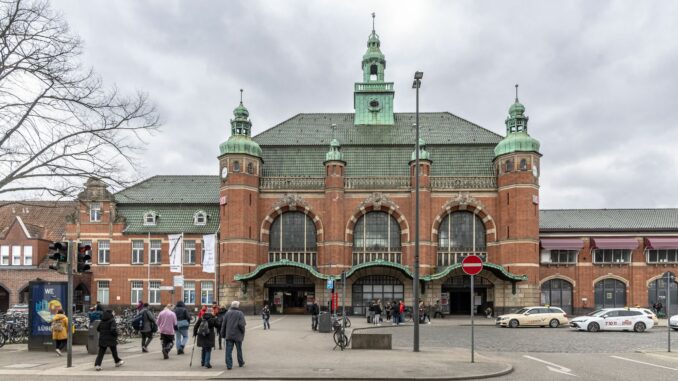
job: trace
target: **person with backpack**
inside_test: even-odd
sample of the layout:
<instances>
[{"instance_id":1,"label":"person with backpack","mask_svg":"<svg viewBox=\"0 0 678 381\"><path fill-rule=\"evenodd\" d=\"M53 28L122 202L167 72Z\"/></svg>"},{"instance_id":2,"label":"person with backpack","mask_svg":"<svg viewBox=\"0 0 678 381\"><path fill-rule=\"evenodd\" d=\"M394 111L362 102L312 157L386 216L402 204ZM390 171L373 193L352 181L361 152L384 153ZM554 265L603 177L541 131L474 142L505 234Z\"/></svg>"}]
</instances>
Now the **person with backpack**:
<instances>
[{"instance_id":1,"label":"person with backpack","mask_svg":"<svg viewBox=\"0 0 678 381\"><path fill-rule=\"evenodd\" d=\"M208 368L212 368L210 363L211 359L211 352L215 345L215 329L217 325L216 318L212 315L211 311L207 311L197 323L194 325L193 336L197 338L197 346L201 348L201 366Z\"/></svg>"},{"instance_id":2,"label":"person with backpack","mask_svg":"<svg viewBox=\"0 0 678 381\"><path fill-rule=\"evenodd\" d=\"M264 330L269 329L270 331L270 321L269 323L270 315L270 309L267 301L265 301L261 313L262 318L263 322L263 328Z\"/></svg>"},{"instance_id":3,"label":"person with backpack","mask_svg":"<svg viewBox=\"0 0 678 381\"><path fill-rule=\"evenodd\" d=\"M399 325L400 321L400 310L398 302L394 300L392 304L391 313L393 321L392 325Z\"/></svg>"},{"instance_id":4,"label":"person with backpack","mask_svg":"<svg viewBox=\"0 0 678 381\"><path fill-rule=\"evenodd\" d=\"M132 323L134 330L138 329L141 334L141 340L142 352L148 352L148 346L152 340L153 336L153 333L157 331L157 326L154 314L150 311L148 303L143 303L141 312L136 315Z\"/></svg>"},{"instance_id":5,"label":"person with backpack","mask_svg":"<svg viewBox=\"0 0 678 381\"><path fill-rule=\"evenodd\" d=\"M176 338L177 354L179 355L184 354L184 349L188 341L188 333L190 322L190 314L186 308L183 301L178 301L174 310L175 315L177 320L176 333L175 332Z\"/></svg>"},{"instance_id":6,"label":"person with backpack","mask_svg":"<svg viewBox=\"0 0 678 381\"><path fill-rule=\"evenodd\" d=\"M66 349L68 334L68 319L64 313L63 309L59 309L56 314L53 318L51 324L52 338L55 343L55 350L59 358L62 354L62 350Z\"/></svg>"},{"instance_id":7,"label":"person with backpack","mask_svg":"<svg viewBox=\"0 0 678 381\"><path fill-rule=\"evenodd\" d=\"M220 350L224 349L222 347L223 337L221 333L221 326L223 325L224 315L225 315L227 311L222 305L219 310L219 312L216 317L217 329L219 343L219 350Z\"/></svg>"},{"instance_id":8,"label":"person with backpack","mask_svg":"<svg viewBox=\"0 0 678 381\"><path fill-rule=\"evenodd\" d=\"M117 351L117 338L118 334L116 322L115 321L113 312L110 309L103 312L101 321L97 328L99 335L99 348L95 363L95 370L100 372L102 361L107 349L109 348L114 360L115 367L121 367L125 362L119 358Z\"/></svg>"}]
</instances>

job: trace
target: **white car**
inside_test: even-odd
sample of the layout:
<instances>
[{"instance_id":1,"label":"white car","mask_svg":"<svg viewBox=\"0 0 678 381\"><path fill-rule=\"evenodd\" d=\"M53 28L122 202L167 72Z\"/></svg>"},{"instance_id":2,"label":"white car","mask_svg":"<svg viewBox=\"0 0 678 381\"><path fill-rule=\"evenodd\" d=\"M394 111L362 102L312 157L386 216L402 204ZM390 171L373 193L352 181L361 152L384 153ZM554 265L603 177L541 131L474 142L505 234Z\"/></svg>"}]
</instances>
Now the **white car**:
<instances>
[{"instance_id":1,"label":"white car","mask_svg":"<svg viewBox=\"0 0 678 381\"><path fill-rule=\"evenodd\" d=\"M673 315L675 316L671 316L669 320L669 325L673 330L677 330L678 332L678 315Z\"/></svg>"},{"instance_id":2,"label":"white car","mask_svg":"<svg viewBox=\"0 0 678 381\"><path fill-rule=\"evenodd\" d=\"M597 332L601 330L626 331L644 332L647 329L651 329L654 325L652 318L638 309L616 308L607 308L594 311L584 316L576 317L570 321L570 327L580 330L585 330L591 332Z\"/></svg>"}]
</instances>

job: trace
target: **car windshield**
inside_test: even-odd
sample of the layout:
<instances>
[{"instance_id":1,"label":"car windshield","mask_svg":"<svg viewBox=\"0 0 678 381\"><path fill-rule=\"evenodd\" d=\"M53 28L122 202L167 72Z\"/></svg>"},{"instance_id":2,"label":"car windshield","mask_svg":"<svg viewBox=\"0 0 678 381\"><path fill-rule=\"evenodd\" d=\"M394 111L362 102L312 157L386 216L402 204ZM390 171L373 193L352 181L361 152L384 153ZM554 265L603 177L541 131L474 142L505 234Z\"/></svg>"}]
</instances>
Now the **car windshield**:
<instances>
[{"instance_id":1,"label":"car windshield","mask_svg":"<svg viewBox=\"0 0 678 381\"><path fill-rule=\"evenodd\" d=\"M515 314L523 314L529 311L529 309L527 308L521 308L521 309L515 312Z\"/></svg>"},{"instance_id":2,"label":"car windshield","mask_svg":"<svg viewBox=\"0 0 678 381\"><path fill-rule=\"evenodd\" d=\"M585 316L599 316L606 312L605 310L596 310L594 311L589 313Z\"/></svg>"}]
</instances>

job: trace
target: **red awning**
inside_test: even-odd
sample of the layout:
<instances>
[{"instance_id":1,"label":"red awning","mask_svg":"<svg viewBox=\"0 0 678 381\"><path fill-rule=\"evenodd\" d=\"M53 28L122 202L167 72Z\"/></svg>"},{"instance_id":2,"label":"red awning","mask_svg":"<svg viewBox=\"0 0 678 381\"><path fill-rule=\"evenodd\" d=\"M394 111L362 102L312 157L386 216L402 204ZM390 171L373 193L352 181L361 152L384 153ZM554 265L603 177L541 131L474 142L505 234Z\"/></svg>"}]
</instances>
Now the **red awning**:
<instances>
[{"instance_id":1,"label":"red awning","mask_svg":"<svg viewBox=\"0 0 678 381\"><path fill-rule=\"evenodd\" d=\"M655 237L651 238L646 238L646 246L651 249L678 249L678 237Z\"/></svg>"},{"instance_id":2,"label":"red awning","mask_svg":"<svg viewBox=\"0 0 678 381\"><path fill-rule=\"evenodd\" d=\"M548 250L579 250L584 247L584 243L582 239L576 238L546 238L540 240L542 248Z\"/></svg>"},{"instance_id":3,"label":"red awning","mask_svg":"<svg viewBox=\"0 0 678 381\"><path fill-rule=\"evenodd\" d=\"M639 245L637 239L633 238L592 238L592 248L601 249L637 249Z\"/></svg>"}]
</instances>

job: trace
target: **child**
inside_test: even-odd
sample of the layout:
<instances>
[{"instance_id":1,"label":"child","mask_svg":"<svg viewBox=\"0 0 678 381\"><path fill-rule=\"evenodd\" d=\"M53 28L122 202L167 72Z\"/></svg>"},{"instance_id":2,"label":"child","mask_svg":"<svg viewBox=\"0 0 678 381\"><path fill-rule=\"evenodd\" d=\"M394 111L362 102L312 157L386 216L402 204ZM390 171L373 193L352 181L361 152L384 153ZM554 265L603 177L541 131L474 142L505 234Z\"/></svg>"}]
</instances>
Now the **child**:
<instances>
[{"instance_id":1,"label":"child","mask_svg":"<svg viewBox=\"0 0 678 381\"><path fill-rule=\"evenodd\" d=\"M270 317L270 310L268 304L268 302L264 302L264 305L261 312L263 322L264 330L269 329L270 331L270 325L269 321Z\"/></svg>"}]
</instances>

